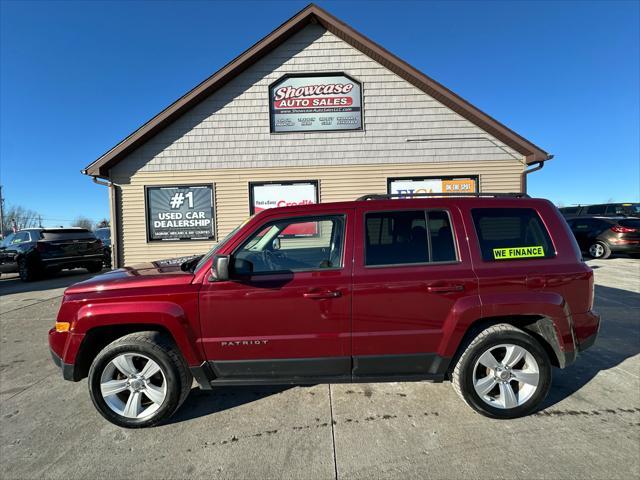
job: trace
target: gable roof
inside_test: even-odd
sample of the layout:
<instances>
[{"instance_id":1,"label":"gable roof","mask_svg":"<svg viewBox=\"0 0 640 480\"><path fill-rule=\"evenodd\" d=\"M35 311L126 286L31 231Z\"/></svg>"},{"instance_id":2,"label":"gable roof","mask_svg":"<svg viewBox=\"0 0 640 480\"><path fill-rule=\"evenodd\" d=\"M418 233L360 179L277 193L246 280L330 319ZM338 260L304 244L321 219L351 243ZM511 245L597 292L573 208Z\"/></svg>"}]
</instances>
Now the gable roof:
<instances>
[{"instance_id":1,"label":"gable roof","mask_svg":"<svg viewBox=\"0 0 640 480\"><path fill-rule=\"evenodd\" d=\"M81 172L90 176L107 178L109 169L135 149L185 112L195 106L233 78L309 24L317 23L352 46L448 107L524 156L528 164L544 161L553 157L548 153L477 108L444 86L416 69L316 5L310 4L272 32L166 108L88 166Z\"/></svg>"}]
</instances>

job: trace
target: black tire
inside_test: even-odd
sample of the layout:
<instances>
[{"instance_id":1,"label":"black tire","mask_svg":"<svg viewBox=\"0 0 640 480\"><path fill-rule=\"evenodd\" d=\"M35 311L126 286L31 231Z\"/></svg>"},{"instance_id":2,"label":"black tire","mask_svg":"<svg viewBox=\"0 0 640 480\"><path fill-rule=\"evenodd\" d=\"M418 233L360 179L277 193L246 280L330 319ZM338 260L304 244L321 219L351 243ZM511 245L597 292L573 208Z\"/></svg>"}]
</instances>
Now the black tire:
<instances>
[{"instance_id":1,"label":"black tire","mask_svg":"<svg viewBox=\"0 0 640 480\"><path fill-rule=\"evenodd\" d=\"M95 358L89 370L88 381L90 395L95 407L103 417L112 423L125 428L140 428L153 426L171 417L187 398L192 386L192 377L189 369L180 352L171 339L159 332L146 331L130 334L122 337L107 345ZM107 405L101 393L101 376L111 360L124 353L141 354L156 362L160 366L166 382L167 392L161 407L148 417L138 419L130 418L118 414Z\"/></svg>"},{"instance_id":2,"label":"black tire","mask_svg":"<svg viewBox=\"0 0 640 480\"><path fill-rule=\"evenodd\" d=\"M612 253L610 248L605 242L596 241L591 244L588 249L589 257L596 259L606 259L610 257Z\"/></svg>"},{"instance_id":3,"label":"black tire","mask_svg":"<svg viewBox=\"0 0 640 480\"><path fill-rule=\"evenodd\" d=\"M26 258L20 258L17 263L18 265L18 271L20 278L23 282L30 282L38 278L38 272L34 263Z\"/></svg>"},{"instance_id":4,"label":"black tire","mask_svg":"<svg viewBox=\"0 0 640 480\"><path fill-rule=\"evenodd\" d=\"M91 273L96 273L100 272L103 268L103 266L102 262L95 262L86 266L87 270Z\"/></svg>"},{"instance_id":5,"label":"black tire","mask_svg":"<svg viewBox=\"0 0 640 480\"><path fill-rule=\"evenodd\" d=\"M456 364L451 376L453 387L460 397L474 410L488 417L498 419L507 419L525 416L536 410L548 394L552 378L550 361L546 352L536 339L524 331L509 324L497 324L484 330L469 342ZM493 406L479 396L474 387L474 367L482 355L489 350L503 344L510 344L522 347L530 353L537 363L539 371L538 384L531 397L522 404L513 408L501 408ZM497 383L496 388L501 387Z\"/></svg>"}]
</instances>

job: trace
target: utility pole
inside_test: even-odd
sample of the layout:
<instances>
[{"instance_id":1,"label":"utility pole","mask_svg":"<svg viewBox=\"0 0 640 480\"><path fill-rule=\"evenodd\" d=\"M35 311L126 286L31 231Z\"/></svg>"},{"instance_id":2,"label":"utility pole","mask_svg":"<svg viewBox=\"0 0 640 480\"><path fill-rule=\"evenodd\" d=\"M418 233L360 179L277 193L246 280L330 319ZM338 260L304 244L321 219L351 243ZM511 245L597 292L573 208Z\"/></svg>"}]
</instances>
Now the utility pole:
<instances>
[{"instance_id":1,"label":"utility pole","mask_svg":"<svg viewBox=\"0 0 640 480\"><path fill-rule=\"evenodd\" d=\"M4 199L2 195L2 187L0 184L0 238L4 240Z\"/></svg>"},{"instance_id":2,"label":"utility pole","mask_svg":"<svg viewBox=\"0 0 640 480\"><path fill-rule=\"evenodd\" d=\"M43 228L42 225L42 217L43 216L39 215L39 228Z\"/></svg>"}]
</instances>

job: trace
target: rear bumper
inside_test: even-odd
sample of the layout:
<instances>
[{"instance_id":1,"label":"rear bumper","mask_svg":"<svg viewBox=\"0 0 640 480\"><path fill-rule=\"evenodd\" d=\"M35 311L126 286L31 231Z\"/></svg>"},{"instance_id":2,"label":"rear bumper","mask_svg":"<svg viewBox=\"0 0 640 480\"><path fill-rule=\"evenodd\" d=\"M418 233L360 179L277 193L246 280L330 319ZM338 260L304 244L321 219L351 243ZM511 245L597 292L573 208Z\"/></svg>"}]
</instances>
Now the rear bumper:
<instances>
[{"instance_id":1,"label":"rear bumper","mask_svg":"<svg viewBox=\"0 0 640 480\"><path fill-rule=\"evenodd\" d=\"M601 319L600 315L593 311L574 315L573 320L576 342L576 349L578 352L583 351L590 347L595 343L600 327Z\"/></svg>"},{"instance_id":2,"label":"rear bumper","mask_svg":"<svg viewBox=\"0 0 640 480\"><path fill-rule=\"evenodd\" d=\"M76 266L80 266L104 261L104 253L98 253L96 254L73 257L61 257L41 258L41 263L44 268L64 268Z\"/></svg>"},{"instance_id":3,"label":"rear bumper","mask_svg":"<svg viewBox=\"0 0 640 480\"><path fill-rule=\"evenodd\" d=\"M640 253L640 243L630 244L617 244L609 243L610 248L612 252L619 253L632 253L636 254Z\"/></svg>"},{"instance_id":4,"label":"rear bumper","mask_svg":"<svg viewBox=\"0 0 640 480\"><path fill-rule=\"evenodd\" d=\"M594 333L594 334L584 340L578 344L578 351L581 352L593 346L597 338L598 334L599 333Z\"/></svg>"}]
</instances>

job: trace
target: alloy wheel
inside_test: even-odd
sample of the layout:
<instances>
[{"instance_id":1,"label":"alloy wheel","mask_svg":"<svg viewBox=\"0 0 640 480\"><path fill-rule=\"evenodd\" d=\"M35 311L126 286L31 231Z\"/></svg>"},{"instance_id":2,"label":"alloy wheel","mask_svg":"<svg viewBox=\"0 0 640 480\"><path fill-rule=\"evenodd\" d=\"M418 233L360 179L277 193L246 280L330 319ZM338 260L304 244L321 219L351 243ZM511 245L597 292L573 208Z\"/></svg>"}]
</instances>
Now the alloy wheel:
<instances>
[{"instance_id":1,"label":"alloy wheel","mask_svg":"<svg viewBox=\"0 0 640 480\"><path fill-rule=\"evenodd\" d=\"M540 369L538 363L530 352L521 346L513 344L501 344L490 348L481 355L474 366L473 375L473 386L478 396L487 404L500 409L510 409L518 407L527 402L536 392L540 378Z\"/></svg>"},{"instance_id":2,"label":"alloy wheel","mask_svg":"<svg viewBox=\"0 0 640 480\"><path fill-rule=\"evenodd\" d=\"M597 258L603 256L604 252L605 251L603 246L599 243L595 243L591 245L589 249L589 253L592 257Z\"/></svg>"},{"instance_id":3,"label":"alloy wheel","mask_svg":"<svg viewBox=\"0 0 640 480\"><path fill-rule=\"evenodd\" d=\"M108 363L102 373L100 381L100 388L103 399L109 408L119 415L133 419L141 419L150 417L161 407L167 396L167 381L164 373L158 363L145 355L129 353L125 353L117 356Z\"/></svg>"}]
</instances>

